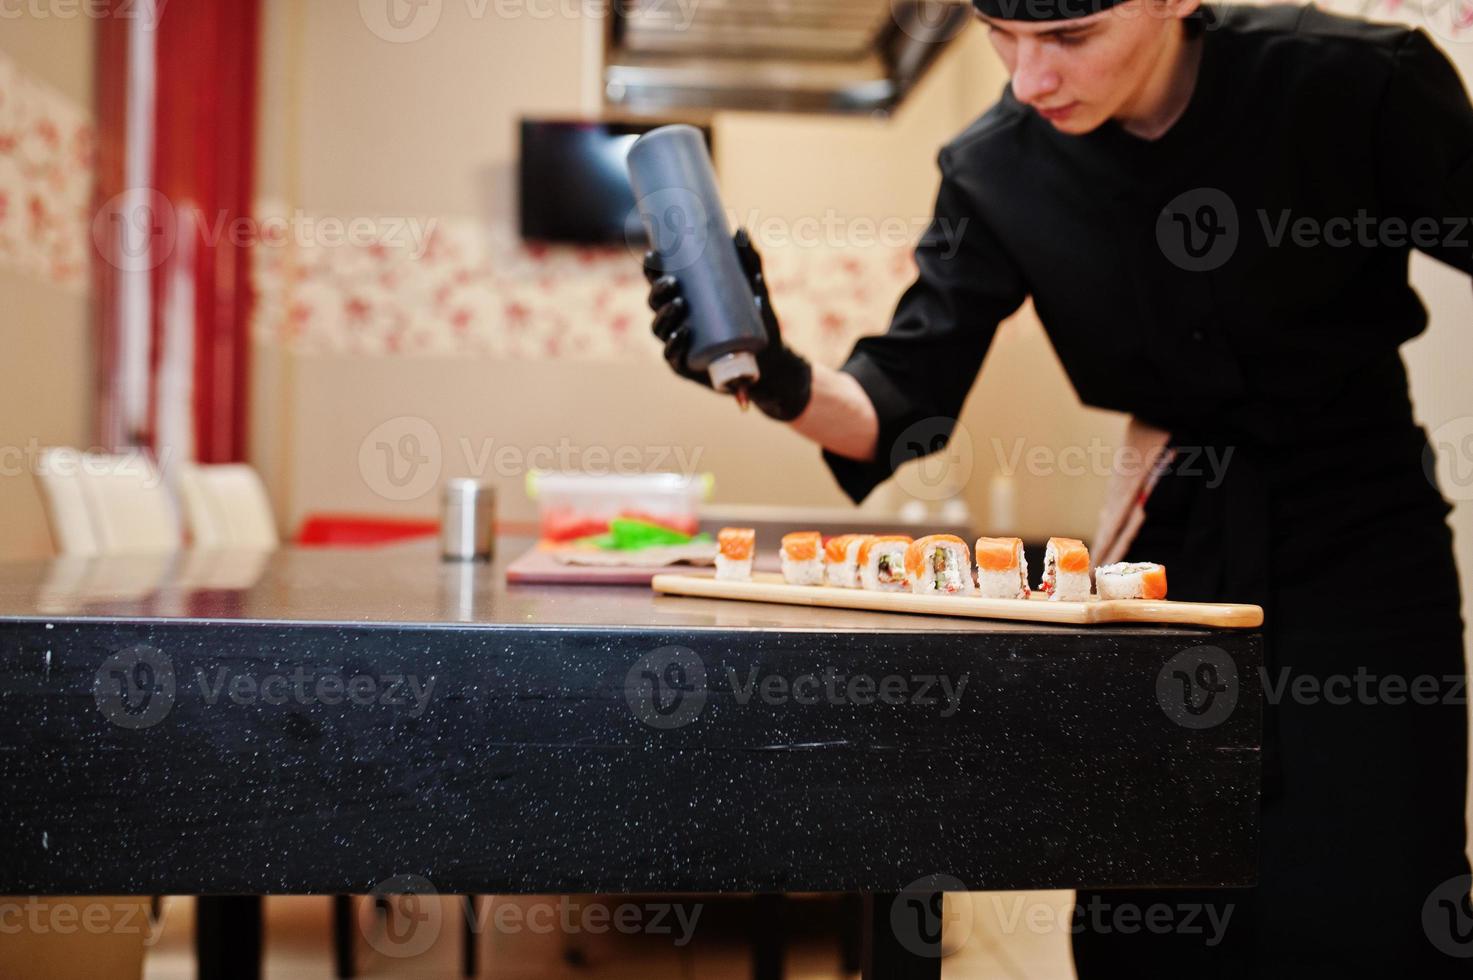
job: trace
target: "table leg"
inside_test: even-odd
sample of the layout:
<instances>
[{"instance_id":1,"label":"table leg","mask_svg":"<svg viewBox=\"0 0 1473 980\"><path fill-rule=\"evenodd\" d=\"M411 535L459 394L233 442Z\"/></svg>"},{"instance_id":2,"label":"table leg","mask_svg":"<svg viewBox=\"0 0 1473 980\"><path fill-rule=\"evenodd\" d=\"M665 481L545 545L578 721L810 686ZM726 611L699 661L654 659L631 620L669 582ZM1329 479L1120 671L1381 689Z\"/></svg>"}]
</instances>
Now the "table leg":
<instances>
[{"instance_id":1,"label":"table leg","mask_svg":"<svg viewBox=\"0 0 1473 980\"><path fill-rule=\"evenodd\" d=\"M197 899L195 933L198 980L259 980L261 973L262 947L262 898L258 896L201 896Z\"/></svg>"},{"instance_id":2,"label":"table leg","mask_svg":"<svg viewBox=\"0 0 1473 980\"><path fill-rule=\"evenodd\" d=\"M941 980L941 916L938 911L942 893L907 892L902 895L895 893L864 893L863 979L867 980ZM892 912L898 917L892 921Z\"/></svg>"},{"instance_id":3,"label":"table leg","mask_svg":"<svg viewBox=\"0 0 1473 980\"><path fill-rule=\"evenodd\" d=\"M333 895L332 900L332 923L334 954L334 975L341 980L348 980L356 976L356 924L353 895Z\"/></svg>"},{"instance_id":4,"label":"table leg","mask_svg":"<svg viewBox=\"0 0 1473 980\"><path fill-rule=\"evenodd\" d=\"M478 897L474 895L460 896L461 911L463 915L461 976L465 978L475 978L479 971L479 935L477 913Z\"/></svg>"},{"instance_id":5,"label":"table leg","mask_svg":"<svg viewBox=\"0 0 1473 980\"><path fill-rule=\"evenodd\" d=\"M753 980L782 980L784 969L785 923L787 912L787 897L780 893L759 893L754 896L751 943Z\"/></svg>"},{"instance_id":6,"label":"table leg","mask_svg":"<svg viewBox=\"0 0 1473 980\"><path fill-rule=\"evenodd\" d=\"M843 893L839 899L839 948L842 971L847 975L861 972L863 962L863 943L865 912L863 896L857 893Z\"/></svg>"}]
</instances>

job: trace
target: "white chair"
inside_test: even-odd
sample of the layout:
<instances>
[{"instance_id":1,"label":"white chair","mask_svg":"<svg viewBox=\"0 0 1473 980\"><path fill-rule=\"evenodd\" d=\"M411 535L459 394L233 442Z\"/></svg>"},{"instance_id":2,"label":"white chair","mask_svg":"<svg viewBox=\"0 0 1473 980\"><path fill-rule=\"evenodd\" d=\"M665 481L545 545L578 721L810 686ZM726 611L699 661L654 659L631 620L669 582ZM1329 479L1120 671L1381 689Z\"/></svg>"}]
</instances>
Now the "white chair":
<instances>
[{"instance_id":1,"label":"white chair","mask_svg":"<svg viewBox=\"0 0 1473 980\"><path fill-rule=\"evenodd\" d=\"M266 490L256 471L247 464L224 464L206 465L186 463L178 466L178 489L192 545L196 549L235 549L269 550L278 547L279 540Z\"/></svg>"},{"instance_id":2,"label":"white chair","mask_svg":"<svg viewBox=\"0 0 1473 980\"><path fill-rule=\"evenodd\" d=\"M177 551L182 546L182 534L173 502L158 468L142 453L114 455L86 453L67 448L51 448L42 452L37 478L55 546L61 555L118 555Z\"/></svg>"},{"instance_id":3,"label":"white chair","mask_svg":"<svg viewBox=\"0 0 1473 980\"><path fill-rule=\"evenodd\" d=\"M81 453L63 448L49 448L42 451L36 473L37 484L54 546L60 556L92 557L99 554L100 549L87 506L79 474Z\"/></svg>"}]
</instances>

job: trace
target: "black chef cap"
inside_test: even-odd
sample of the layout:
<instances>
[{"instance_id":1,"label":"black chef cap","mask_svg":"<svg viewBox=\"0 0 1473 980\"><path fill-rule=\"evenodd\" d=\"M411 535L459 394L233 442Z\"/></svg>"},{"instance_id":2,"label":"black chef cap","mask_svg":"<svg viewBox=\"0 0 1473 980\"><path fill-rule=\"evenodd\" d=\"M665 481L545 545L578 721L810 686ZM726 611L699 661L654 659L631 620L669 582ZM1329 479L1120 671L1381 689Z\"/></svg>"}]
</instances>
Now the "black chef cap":
<instances>
[{"instance_id":1,"label":"black chef cap","mask_svg":"<svg viewBox=\"0 0 1473 980\"><path fill-rule=\"evenodd\" d=\"M1085 17L1117 5L1123 0L973 0L974 5L979 12L991 19L1040 22L1058 21Z\"/></svg>"}]
</instances>

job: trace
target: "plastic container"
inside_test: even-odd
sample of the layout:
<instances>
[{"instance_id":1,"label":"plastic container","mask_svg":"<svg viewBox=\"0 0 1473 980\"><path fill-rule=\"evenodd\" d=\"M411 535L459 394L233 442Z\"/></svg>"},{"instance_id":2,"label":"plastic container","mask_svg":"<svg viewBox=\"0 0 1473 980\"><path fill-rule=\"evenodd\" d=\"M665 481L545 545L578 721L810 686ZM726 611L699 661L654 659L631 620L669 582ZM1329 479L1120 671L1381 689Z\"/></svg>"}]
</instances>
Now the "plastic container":
<instances>
[{"instance_id":1,"label":"plastic container","mask_svg":"<svg viewBox=\"0 0 1473 980\"><path fill-rule=\"evenodd\" d=\"M697 532L699 503L709 498L714 482L712 474L685 475L676 473L659 473L594 475L533 470L527 475L526 484L527 496L538 504L542 540L560 543L607 532L612 518L629 517L649 521L686 534Z\"/></svg>"}]
</instances>

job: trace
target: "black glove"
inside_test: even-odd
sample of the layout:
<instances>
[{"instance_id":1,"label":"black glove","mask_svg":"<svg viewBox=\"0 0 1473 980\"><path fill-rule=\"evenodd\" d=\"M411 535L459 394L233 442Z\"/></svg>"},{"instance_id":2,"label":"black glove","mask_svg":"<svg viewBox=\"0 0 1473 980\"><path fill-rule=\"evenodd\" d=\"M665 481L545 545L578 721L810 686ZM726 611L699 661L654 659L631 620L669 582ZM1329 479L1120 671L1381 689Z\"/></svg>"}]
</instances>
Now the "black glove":
<instances>
[{"instance_id":1,"label":"black glove","mask_svg":"<svg viewBox=\"0 0 1473 980\"><path fill-rule=\"evenodd\" d=\"M767 345L756 357L760 377L749 391L751 399L763 413L779 421L791 421L803 412L811 398L812 368L806 360L784 344L762 272L761 260L745 229L739 229L732 237L743 269L749 279L767 336ZM656 313L652 326L655 336L663 342L665 359L677 374L711 388L708 372L691 369L685 361L690 339L687 302L680 294L680 286L676 275L663 273L659 254L649 250L644 258L644 275L650 283L649 304Z\"/></svg>"}]
</instances>

